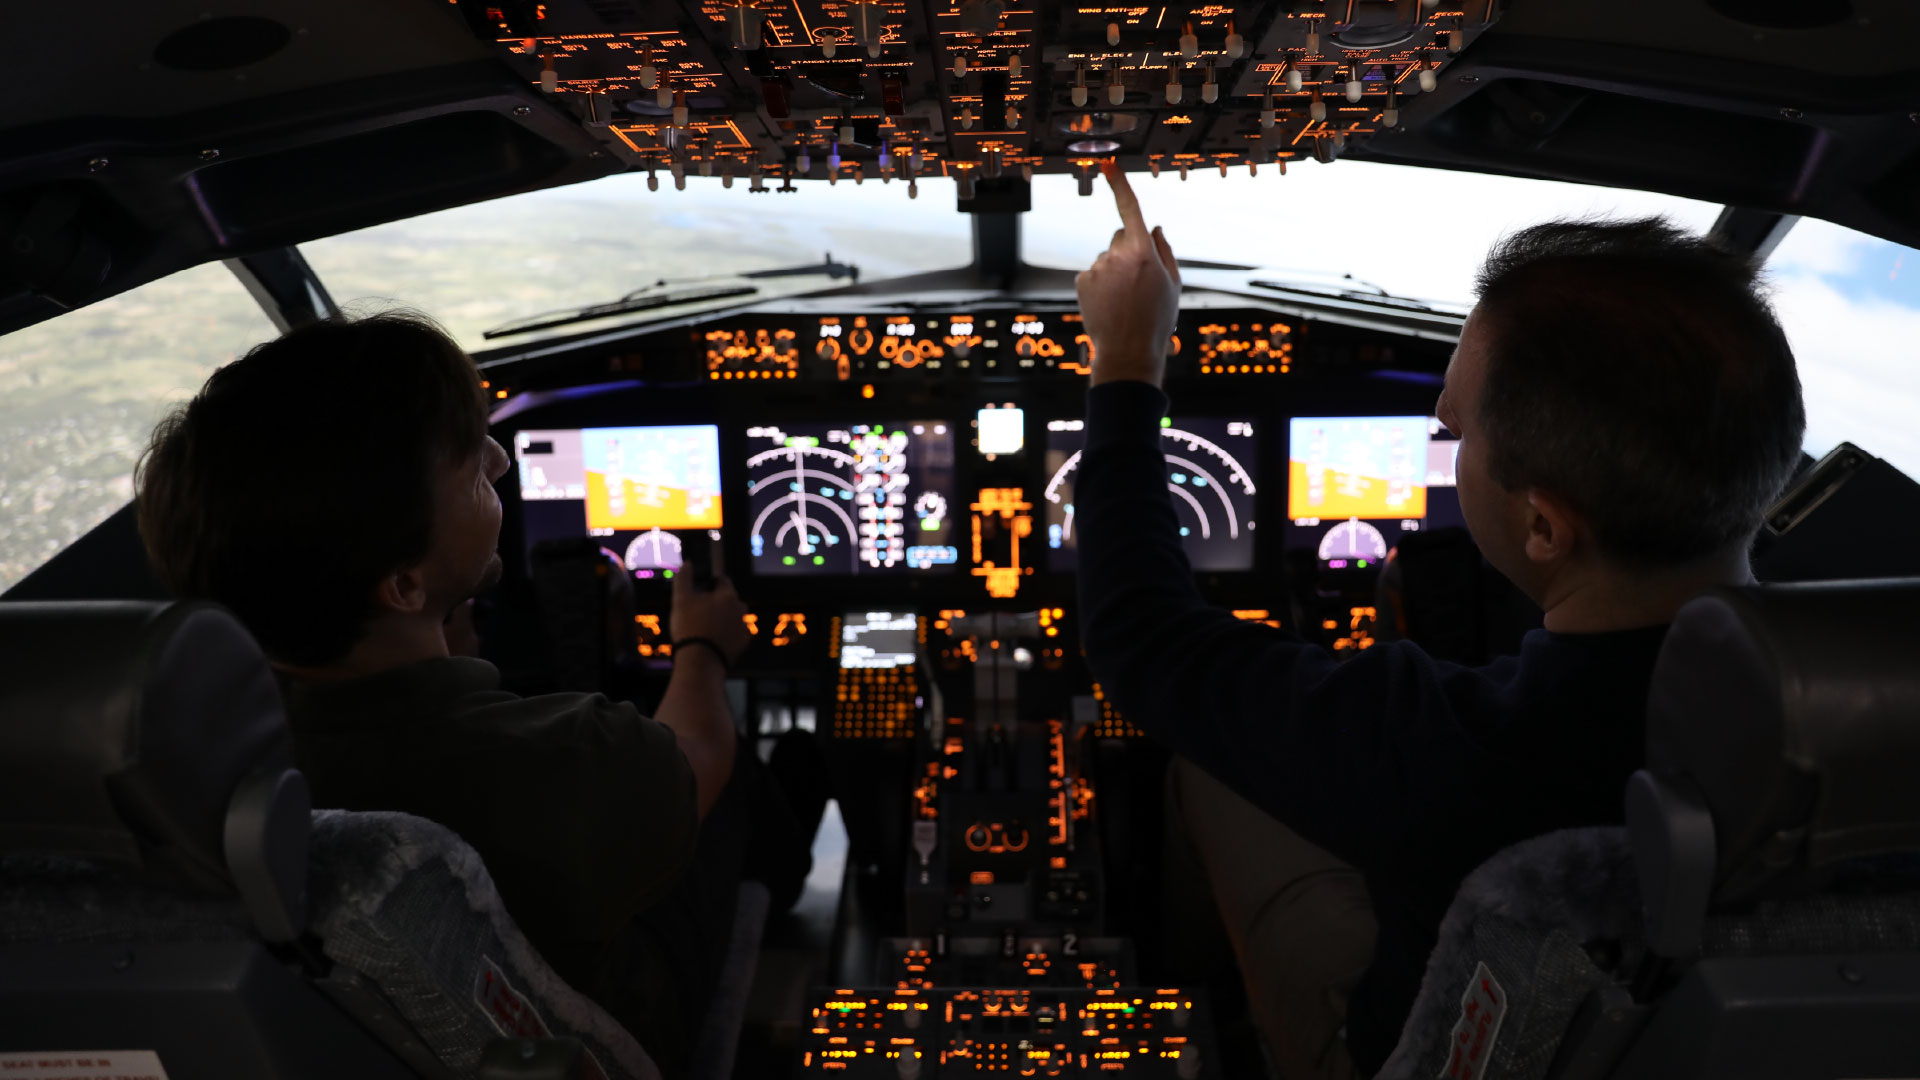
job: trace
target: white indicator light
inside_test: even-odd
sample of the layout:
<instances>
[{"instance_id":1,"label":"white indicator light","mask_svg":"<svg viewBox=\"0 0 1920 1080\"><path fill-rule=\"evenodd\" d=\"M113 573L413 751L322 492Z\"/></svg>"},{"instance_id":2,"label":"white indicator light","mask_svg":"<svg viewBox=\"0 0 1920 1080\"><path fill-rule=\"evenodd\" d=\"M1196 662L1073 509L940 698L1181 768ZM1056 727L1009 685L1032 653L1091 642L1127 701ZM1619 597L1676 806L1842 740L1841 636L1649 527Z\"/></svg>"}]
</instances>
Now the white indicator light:
<instances>
[{"instance_id":1,"label":"white indicator light","mask_svg":"<svg viewBox=\"0 0 1920 1080\"><path fill-rule=\"evenodd\" d=\"M977 413L978 431L978 449L983 454L1011 454L1021 452L1024 448L1024 410L1019 408L979 409Z\"/></svg>"}]
</instances>

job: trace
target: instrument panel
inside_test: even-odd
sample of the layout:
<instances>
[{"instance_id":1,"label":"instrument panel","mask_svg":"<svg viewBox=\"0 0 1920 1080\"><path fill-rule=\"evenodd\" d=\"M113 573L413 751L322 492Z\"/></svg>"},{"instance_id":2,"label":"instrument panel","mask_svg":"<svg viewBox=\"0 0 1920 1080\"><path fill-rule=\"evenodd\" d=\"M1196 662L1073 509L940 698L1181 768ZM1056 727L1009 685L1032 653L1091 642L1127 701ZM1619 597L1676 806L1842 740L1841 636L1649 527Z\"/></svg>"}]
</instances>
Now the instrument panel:
<instances>
[{"instance_id":1,"label":"instrument panel","mask_svg":"<svg viewBox=\"0 0 1920 1080\"><path fill-rule=\"evenodd\" d=\"M639 336L610 360L555 363L522 383L578 377L588 365L649 374L644 391L629 383L568 387L563 407L535 389L512 423L525 547L567 536L598 536L642 580L674 571L687 533L719 532L754 577L976 578L993 599L1014 599L1033 575L1069 575L1077 568L1074 491L1083 445L1083 377L1093 350L1074 311L1034 307L827 313L802 306L788 313L751 312ZM1456 524L1450 436L1430 417L1444 346L1410 339L1391 341L1269 310L1200 306L1184 311L1168 349L1173 415L1162 421L1169 489L1190 561L1203 574L1254 573L1289 549L1311 550L1323 571L1375 567L1398 539L1431 523ZM1340 384L1369 383L1369 403L1399 402L1398 409L1355 408ZM1271 379L1294 385L1284 408L1253 387ZM590 416L576 426L547 425L540 416ZM489 383L498 395L511 394L504 370Z\"/></svg>"},{"instance_id":2,"label":"instrument panel","mask_svg":"<svg viewBox=\"0 0 1920 1080\"><path fill-rule=\"evenodd\" d=\"M804 617L822 626L847 604L918 610L1061 608L1072 601L1079 540L1075 493L1084 446L1085 370L1093 354L1076 312L1058 303L863 308L823 296L543 348L540 362L485 361L491 391L505 396L494 426L519 468L502 543L534 565L541 544L594 543L616 557L643 591L680 570L687 542L721 541L729 571L757 600L778 598L780 640L803 645ZM1372 644L1372 590L1383 561L1413 533L1461 523L1453 487L1453 440L1431 415L1451 345L1435 330L1395 334L1207 294L1184 308L1169 346L1170 415L1161 421L1167 488L1189 562L1217 603L1352 649ZM642 654L664 656L664 643L647 634Z\"/></svg>"},{"instance_id":3,"label":"instrument panel","mask_svg":"<svg viewBox=\"0 0 1920 1080\"><path fill-rule=\"evenodd\" d=\"M842 815L869 922L849 928L826 985L811 990L793 1054L795 1074L928 1078L994 1074L1200 1077L1243 1074L1216 1026L1203 982L1134 944L1156 939L1154 841L1143 824L1162 800L1153 746L1104 693L1082 661L1076 598L1089 341L1064 305L829 310L826 297L550 347L542 364L494 364L489 389L506 392L493 429L516 459L501 543L521 551L533 609L545 613L551 654L581 655L631 617L635 634L604 653L655 679L672 655L667 580L688 564L688 545L719 540L728 570L753 605L750 651L736 668L748 730L764 738L812 730ZM1346 656L1374 646L1387 624L1375 599L1383 559L1415 532L1456 520L1453 441L1431 416L1450 346L1439 333L1397 335L1256 306L1201 303L1184 310L1169 346L1169 411L1159 428L1168 503L1202 593L1246 623L1290 630ZM630 586L631 609L609 597Z\"/></svg>"}]
</instances>

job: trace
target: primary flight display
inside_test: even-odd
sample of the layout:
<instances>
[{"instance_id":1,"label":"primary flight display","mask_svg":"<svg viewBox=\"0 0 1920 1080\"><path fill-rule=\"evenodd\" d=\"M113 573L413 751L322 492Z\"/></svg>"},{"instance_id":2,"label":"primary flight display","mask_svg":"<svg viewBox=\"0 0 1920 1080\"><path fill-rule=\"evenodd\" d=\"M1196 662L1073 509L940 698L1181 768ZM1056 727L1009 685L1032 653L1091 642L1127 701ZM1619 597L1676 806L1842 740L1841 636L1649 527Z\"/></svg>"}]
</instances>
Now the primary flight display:
<instances>
[{"instance_id":1,"label":"primary flight display","mask_svg":"<svg viewBox=\"0 0 1920 1080\"><path fill-rule=\"evenodd\" d=\"M514 446L529 551L539 541L588 535L600 538L635 574L647 576L679 569L682 545L675 531L720 529L724 523L719 428L714 425L662 425L563 429L523 430L514 435Z\"/></svg>"}]
</instances>

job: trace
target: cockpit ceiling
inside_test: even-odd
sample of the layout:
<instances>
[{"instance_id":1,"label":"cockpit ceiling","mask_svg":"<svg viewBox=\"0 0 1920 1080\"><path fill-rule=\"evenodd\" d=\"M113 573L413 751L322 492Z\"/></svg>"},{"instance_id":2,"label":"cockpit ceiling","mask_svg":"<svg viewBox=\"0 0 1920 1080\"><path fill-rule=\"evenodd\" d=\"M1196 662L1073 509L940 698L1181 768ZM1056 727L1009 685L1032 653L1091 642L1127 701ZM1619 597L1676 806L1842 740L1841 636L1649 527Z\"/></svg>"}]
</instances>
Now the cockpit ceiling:
<instances>
[{"instance_id":1,"label":"cockpit ceiling","mask_svg":"<svg viewBox=\"0 0 1920 1080\"><path fill-rule=\"evenodd\" d=\"M1350 158L1630 186L1833 220L1908 244L1920 240L1920 6L1905 0L1288 0L1266 3L1127 6L1019 0L256 0L228 10L157 0L102 13L90 5L28 5L12 13L15 40L28 42L0 117L0 230L15 239L0 266L0 331L196 262L292 243L456 204L626 171L651 172L662 191L689 175L735 176L744 194L865 178L954 183L964 209L1021 209L1030 173L1090 174L1108 157L1135 171L1218 170L1247 178L1249 204L1284 198L1283 170Z\"/></svg>"}]
</instances>

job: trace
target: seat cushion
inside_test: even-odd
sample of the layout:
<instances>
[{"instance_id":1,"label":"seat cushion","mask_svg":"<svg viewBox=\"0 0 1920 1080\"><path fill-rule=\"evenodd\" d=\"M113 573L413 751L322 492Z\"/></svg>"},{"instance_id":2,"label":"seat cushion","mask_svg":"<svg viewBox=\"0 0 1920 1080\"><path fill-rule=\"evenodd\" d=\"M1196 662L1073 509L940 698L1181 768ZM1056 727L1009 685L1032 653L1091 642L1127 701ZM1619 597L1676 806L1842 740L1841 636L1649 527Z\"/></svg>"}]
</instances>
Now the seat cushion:
<instances>
[{"instance_id":1,"label":"seat cushion","mask_svg":"<svg viewBox=\"0 0 1920 1080\"><path fill-rule=\"evenodd\" d=\"M327 810L313 813L311 898L312 926L340 977L360 976L375 988L434 1055L457 1075L472 1074L488 1041L503 1036L578 1038L590 1054L589 1072L615 1079L655 1080L659 1070L632 1036L599 1007L562 981L528 943L507 914L479 857L450 830L427 820L402 813Z\"/></svg>"},{"instance_id":2,"label":"seat cushion","mask_svg":"<svg viewBox=\"0 0 1920 1080\"><path fill-rule=\"evenodd\" d=\"M1400 1043L1378 1075L1381 1080L1420 1080L1443 1075L1469 1075L1489 1080L1544 1077L1575 1014L1591 991L1614 983L1614 958L1603 967L1589 947L1603 945L1616 956L1638 955L1642 938L1638 886L1624 828L1583 828L1547 834L1501 851L1467 878L1442 923L1437 944ZM1462 1073L1450 1068L1456 1055L1487 1058L1485 1065Z\"/></svg>"}]
</instances>

